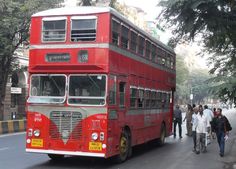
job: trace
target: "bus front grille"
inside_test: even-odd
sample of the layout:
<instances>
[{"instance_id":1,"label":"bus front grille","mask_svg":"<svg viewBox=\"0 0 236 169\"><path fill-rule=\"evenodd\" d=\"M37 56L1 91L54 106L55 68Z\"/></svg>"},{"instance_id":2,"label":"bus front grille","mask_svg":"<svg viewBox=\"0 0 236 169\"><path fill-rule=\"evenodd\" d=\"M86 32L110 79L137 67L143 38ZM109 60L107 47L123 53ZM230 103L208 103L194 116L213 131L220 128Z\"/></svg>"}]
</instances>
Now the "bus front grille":
<instances>
[{"instance_id":1,"label":"bus front grille","mask_svg":"<svg viewBox=\"0 0 236 169\"><path fill-rule=\"evenodd\" d=\"M51 140L52 139L63 139L63 141L67 141L69 138L72 139L77 140L81 138L82 132L82 114L79 112L61 111L54 111L50 113L50 126L49 131Z\"/></svg>"}]
</instances>

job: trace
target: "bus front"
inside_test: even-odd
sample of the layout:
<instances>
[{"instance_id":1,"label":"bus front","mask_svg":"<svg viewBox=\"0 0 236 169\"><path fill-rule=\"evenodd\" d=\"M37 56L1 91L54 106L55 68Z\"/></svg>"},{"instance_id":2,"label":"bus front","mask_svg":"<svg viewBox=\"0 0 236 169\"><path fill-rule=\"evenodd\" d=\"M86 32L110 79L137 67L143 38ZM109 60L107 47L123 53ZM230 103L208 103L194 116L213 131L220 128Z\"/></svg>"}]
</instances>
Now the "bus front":
<instances>
[{"instance_id":1,"label":"bus front","mask_svg":"<svg viewBox=\"0 0 236 169\"><path fill-rule=\"evenodd\" d=\"M27 151L30 152L47 153L52 159L54 156L65 155L75 155L86 156L105 157L106 139L105 139L107 124L107 116L106 114L107 110L105 105L106 101L106 90L107 78L105 74L32 74L30 78L30 89L27 108L28 110L27 146Z\"/></svg>"}]
</instances>

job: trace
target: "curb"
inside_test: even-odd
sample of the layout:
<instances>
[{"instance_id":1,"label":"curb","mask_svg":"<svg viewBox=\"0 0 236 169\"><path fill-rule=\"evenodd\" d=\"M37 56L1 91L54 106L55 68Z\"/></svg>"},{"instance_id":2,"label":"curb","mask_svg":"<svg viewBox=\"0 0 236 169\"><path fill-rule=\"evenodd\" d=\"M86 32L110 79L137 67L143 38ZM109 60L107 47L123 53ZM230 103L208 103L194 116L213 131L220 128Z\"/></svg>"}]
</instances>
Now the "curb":
<instances>
[{"instance_id":1,"label":"curb","mask_svg":"<svg viewBox=\"0 0 236 169\"><path fill-rule=\"evenodd\" d=\"M24 120L10 120L8 121L0 121L0 135L3 134L18 132L26 131L26 122L28 121Z\"/></svg>"}]
</instances>

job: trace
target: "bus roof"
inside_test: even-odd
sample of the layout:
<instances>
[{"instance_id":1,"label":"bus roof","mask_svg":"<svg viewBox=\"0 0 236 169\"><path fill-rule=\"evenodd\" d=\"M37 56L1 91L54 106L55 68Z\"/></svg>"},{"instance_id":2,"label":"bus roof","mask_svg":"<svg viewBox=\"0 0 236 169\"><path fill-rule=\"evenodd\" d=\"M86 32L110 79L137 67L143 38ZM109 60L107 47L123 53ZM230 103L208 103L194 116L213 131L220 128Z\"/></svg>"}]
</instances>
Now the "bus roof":
<instances>
[{"instance_id":1,"label":"bus roof","mask_svg":"<svg viewBox=\"0 0 236 169\"><path fill-rule=\"evenodd\" d=\"M56 8L43 11L37 13L31 16L33 17L37 17L54 16L73 15L83 15L90 14L107 13L111 13L120 19L128 24L135 29L140 32L144 35L148 37L159 45L167 50L172 53L175 53L173 49L170 47L164 44L155 38L151 35L147 33L143 30L134 24L125 17L118 12L114 9L110 7L103 7L85 6L82 6L78 7L70 7Z\"/></svg>"},{"instance_id":2,"label":"bus roof","mask_svg":"<svg viewBox=\"0 0 236 169\"><path fill-rule=\"evenodd\" d=\"M79 15L92 14L103 13L110 12L112 8L106 7L94 7L88 6L85 6L81 7L72 7L56 8L47 10L39 12L33 15L32 17L43 16L53 16L70 15Z\"/></svg>"}]
</instances>

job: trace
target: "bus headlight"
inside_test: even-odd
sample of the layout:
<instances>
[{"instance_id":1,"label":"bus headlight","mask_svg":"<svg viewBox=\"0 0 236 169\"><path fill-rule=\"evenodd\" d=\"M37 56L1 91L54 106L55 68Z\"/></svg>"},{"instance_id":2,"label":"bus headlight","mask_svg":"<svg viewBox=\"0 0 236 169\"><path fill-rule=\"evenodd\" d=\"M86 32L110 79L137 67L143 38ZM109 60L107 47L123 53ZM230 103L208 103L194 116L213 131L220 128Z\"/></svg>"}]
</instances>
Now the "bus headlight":
<instances>
[{"instance_id":1,"label":"bus headlight","mask_svg":"<svg viewBox=\"0 0 236 169\"><path fill-rule=\"evenodd\" d=\"M40 130L36 129L38 130L34 130L34 135L35 137L39 137L40 135Z\"/></svg>"},{"instance_id":2,"label":"bus headlight","mask_svg":"<svg viewBox=\"0 0 236 169\"><path fill-rule=\"evenodd\" d=\"M97 140L98 138L98 133L92 133L91 137L93 140Z\"/></svg>"}]
</instances>

